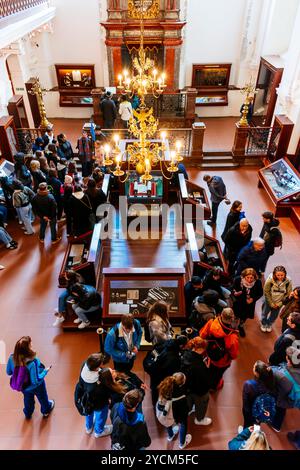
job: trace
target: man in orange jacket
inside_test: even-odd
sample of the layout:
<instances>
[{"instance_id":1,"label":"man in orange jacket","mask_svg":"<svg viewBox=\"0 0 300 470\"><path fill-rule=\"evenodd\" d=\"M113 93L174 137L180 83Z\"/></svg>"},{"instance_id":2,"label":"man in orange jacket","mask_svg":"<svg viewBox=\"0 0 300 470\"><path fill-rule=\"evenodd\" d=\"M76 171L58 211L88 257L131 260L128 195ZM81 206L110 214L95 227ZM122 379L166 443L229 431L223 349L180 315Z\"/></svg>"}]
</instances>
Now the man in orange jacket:
<instances>
[{"instance_id":1,"label":"man in orange jacket","mask_svg":"<svg viewBox=\"0 0 300 470\"><path fill-rule=\"evenodd\" d=\"M226 369L230 367L232 360L236 359L238 355L239 343L239 335L233 310L230 308L224 308L220 316L207 322L207 324L201 329L199 334L201 338L208 341L207 355L208 355L210 362L211 388L215 390L219 390L223 387L224 381L222 377Z\"/></svg>"}]
</instances>

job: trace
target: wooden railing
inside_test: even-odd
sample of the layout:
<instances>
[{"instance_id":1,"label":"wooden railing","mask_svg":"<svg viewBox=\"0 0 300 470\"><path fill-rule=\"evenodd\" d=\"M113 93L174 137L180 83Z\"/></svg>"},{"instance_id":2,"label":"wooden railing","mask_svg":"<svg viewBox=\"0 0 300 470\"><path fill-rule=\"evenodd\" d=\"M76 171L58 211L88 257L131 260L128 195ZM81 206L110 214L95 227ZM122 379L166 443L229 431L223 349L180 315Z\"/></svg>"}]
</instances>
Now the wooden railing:
<instances>
[{"instance_id":1,"label":"wooden railing","mask_svg":"<svg viewBox=\"0 0 300 470\"><path fill-rule=\"evenodd\" d=\"M47 4L49 0L0 0L0 19L28 9L34 7L38 6L42 4Z\"/></svg>"}]
</instances>

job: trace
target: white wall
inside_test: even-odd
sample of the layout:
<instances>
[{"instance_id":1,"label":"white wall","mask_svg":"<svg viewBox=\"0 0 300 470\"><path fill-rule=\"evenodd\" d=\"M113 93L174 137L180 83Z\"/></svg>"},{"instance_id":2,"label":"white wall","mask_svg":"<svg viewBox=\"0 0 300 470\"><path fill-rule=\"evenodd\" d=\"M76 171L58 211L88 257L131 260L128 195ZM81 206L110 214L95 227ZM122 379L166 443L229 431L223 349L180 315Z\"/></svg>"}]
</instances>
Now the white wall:
<instances>
[{"instance_id":1,"label":"white wall","mask_svg":"<svg viewBox=\"0 0 300 470\"><path fill-rule=\"evenodd\" d=\"M53 35L47 38L49 43L45 49L48 56L48 64L43 63L44 73L45 85L50 88L57 86L57 82L54 64L64 63L95 64L96 86L100 86L107 85L107 57L103 39L104 37L100 24L101 19L106 13L106 0L52 0L52 4L57 7L56 17L53 23ZM93 108L71 108L59 107L59 96L58 92L51 92L44 98L48 117L71 117L86 118L90 117L93 112Z\"/></svg>"},{"instance_id":2,"label":"white wall","mask_svg":"<svg viewBox=\"0 0 300 470\"><path fill-rule=\"evenodd\" d=\"M207 1L197 0L188 0L186 35L185 40L185 85L190 87L192 79L192 63L232 63L231 77L230 84L234 85L238 70L242 39L242 33L246 4L246 0L211 0ZM202 116L214 116L218 115L223 116L238 115L243 99L241 94L237 91L229 93L229 106L225 107L202 107L198 108L198 113Z\"/></svg>"}]
</instances>

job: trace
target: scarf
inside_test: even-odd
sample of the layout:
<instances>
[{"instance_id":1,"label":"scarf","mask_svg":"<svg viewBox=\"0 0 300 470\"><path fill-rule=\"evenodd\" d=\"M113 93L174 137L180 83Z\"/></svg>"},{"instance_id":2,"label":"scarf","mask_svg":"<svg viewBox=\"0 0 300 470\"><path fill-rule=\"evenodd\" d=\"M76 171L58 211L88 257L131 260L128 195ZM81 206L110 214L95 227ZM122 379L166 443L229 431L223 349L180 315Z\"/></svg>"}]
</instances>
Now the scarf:
<instances>
[{"instance_id":1,"label":"scarf","mask_svg":"<svg viewBox=\"0 0 300 470\"><path fill-rule=\"evenodd\" d=\"M241 278L241 287L246 289L246 296L249 297L250 295L250 291L254 286L256 282L256 280L255 279L252 283L248 283L245 279L246 278Z\"/></svg>"},{"instance_id":2,"label":"scarf","mask_svg":"<svg viewBox=\"0 0 300 470\"><path fill-rule=\"evenodd\" d=\"M140 422L144 423L144 418L143 414L138 412L139 411L129 412L127 411L123 403L120 403L119 407L118 408L118 414L123 423L124 423L129 426L133 426L139 423Z\"/></svg>"},{"instance_id":3,"label":"scarf","mask_svg":"<svg viewBox=\"0 0 300 470\"><path fill-rule=\"evenodd\" d=\"M82 156L86 157L87 160L91 159L92 153L89 140L86 138L80 138L78 141L78 145L79 155Z\"/></svg>"}]
</instances>

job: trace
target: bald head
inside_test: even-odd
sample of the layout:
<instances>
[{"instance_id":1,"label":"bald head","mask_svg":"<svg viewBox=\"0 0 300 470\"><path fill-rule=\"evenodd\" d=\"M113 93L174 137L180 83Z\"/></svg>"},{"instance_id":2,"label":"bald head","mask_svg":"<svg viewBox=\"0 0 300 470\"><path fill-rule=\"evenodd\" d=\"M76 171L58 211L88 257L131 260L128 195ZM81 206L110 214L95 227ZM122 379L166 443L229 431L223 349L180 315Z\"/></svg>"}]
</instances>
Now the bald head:
<instances>
[{"instance_id":1,"label":"bald head","mask_svg":"<svg viewBox=\"0 0 300 470\"><path fill-rule=\"evenodd\" d=\"M248 220L246 218L242 218L240 221L240 228L241 232L244 232L248 230L249 224Z\"/></svg>"},{"instance_id":2,"label":"bald head","mask_svg":"<svg viewBox=\"0 0 300 470\"><path fill-rule=\"evenodd\" d=\"M265 245L265 241L261 238L258 237L258 238L253 239L253 247L255 251L259 251L263 250L263 249Z\"/></svg>"}]
</instances>

